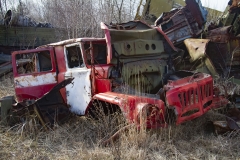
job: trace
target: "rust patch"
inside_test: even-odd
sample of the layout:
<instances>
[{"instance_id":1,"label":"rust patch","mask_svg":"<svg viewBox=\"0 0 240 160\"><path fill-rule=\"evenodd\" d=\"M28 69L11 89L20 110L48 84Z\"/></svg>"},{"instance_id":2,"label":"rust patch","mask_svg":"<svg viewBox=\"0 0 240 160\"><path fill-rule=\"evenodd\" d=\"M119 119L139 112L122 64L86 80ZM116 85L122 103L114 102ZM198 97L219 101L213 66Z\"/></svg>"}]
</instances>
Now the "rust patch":
<instances>
[{"instance_id":1,"label":"rust patch","mask_svg":"<svg viewBox=\"0 0 240 160\"><path fill-rule=\"evenodd\" d=\"M235 131L240 129L240 113L239 109L235 108L231 108L228 112L226 117L226 121L217 121L213 122L215 128L215 132L220 134L225 133L231 131Z\"/></svg>"},{"instance_id":2,"label":"rust patch","mask_svg":"<svg viewBox=\"0 0 240 160\"><path fill-rule=\"evenodd\" d=\"M190 0L186 0L186 5L187 3L186 7L191 13L192 15L195 19L198 24L198 27L201 28L203 27L201 26L203 26L205 22L203 16L202 18L202 14L196 1Z\"/></svg>"},{"instance_id":3,"label":"rust patch","mask_svg":"<svg viewBox=\"0 0 240 160\"><path fill-rule=\"evenodd\" d=\"M212 42L226 43L227 42L230 40L231 34L232 26L226 26L224 27L219 28L215 29L214 29L208 32L207 37L209 40L210 38Z\"/></svg>"},{"instance_id":4,"label":"rust patch","mask_svg":"<svg viewBox=\"0 0 240 160\"><path fill-rule=\"evenodd\" d=\"M232 3L230 7L231 10L235 8L236 8L240 7L240 0L232 0Z\"/></svg>"},{"instance_id":5,"label":"rust patch","mask_svg":"<svg viewBox=\"0 0 240 160\"><path fill-rule=\"evenodd\" d=\"M211 41L207 47L206 53L210 58L219 74L224 77L229 77L233 76L238 79L240 78L239 74L240 60L240 39L239 37L235 37L232 32L232 26L227 26L225 27L219 28L209 31L207 36Z\"/></svg>"},{"instance_id":6,"label":"rust patch","mask_svg":"<svg viewBox=\"0 0 240 160\"><path fill-rule=\"evenodd\" d=\"M165 13L164 13L156 20L155 25L156 26L160 27L166 34L173 43L176 44L180 43L184 40L188 38L190 38L197 37L202 31L204 27L205 19L206 18L204 14L207 14L207 11L205 11L200 5L196 3L196 1L191 0L187 0L186 2L186 6L180 9L176 9L172 11ZM203 11L204 10L203 13L201 12L200 7Z\"/></svg>"},{"instance_id":7,"label":"rust patch","mask_svg":"<svg viewBox=\"0 0 240 160\"><path fill-rule=\"evenodd\" d=\"M205 53L207 45L210 40L206 39L187 39L183 41L186 46L189 54L190 54L191 58L191 62L198 60L200 58L202 58L206 56Z\"/></svg>"}]
</instances>

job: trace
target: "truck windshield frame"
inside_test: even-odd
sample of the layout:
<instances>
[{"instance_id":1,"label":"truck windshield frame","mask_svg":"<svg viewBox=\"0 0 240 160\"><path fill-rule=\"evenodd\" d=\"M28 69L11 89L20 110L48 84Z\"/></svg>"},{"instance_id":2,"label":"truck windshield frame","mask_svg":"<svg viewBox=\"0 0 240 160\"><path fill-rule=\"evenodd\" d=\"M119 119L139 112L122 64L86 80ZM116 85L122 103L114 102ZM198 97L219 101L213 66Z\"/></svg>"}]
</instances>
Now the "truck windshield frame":
<instances>
[{"instance_id":1,"label":"truck windshield frame","mask_svg":"<svg viewBox=\"0 0 240 160\"><path fill-rule=\"evenodd\" d=\"M91 59L90 50L92 49L93 52L94 65L98 65L107 64L107 47L105 43L92 43L92 48L90 46L90 43L85 43L83 44L84 48L84 53L86 57L86 61L87 65L91 65Z\"/></svg>"},{"instance_id":2,"label":"truck windshield frame","mask_svg":"<svg viewBox=\"0 0 240 160\"><path fill-rule=\"evenodd\" d=\"M79 43L75 43L73 44L67 45L64 47L65 53L66 61L68 68L69 69L80 68L84 68L86 67L83 56L82 57L81 46Z\"/></svg>"}]
</instances>

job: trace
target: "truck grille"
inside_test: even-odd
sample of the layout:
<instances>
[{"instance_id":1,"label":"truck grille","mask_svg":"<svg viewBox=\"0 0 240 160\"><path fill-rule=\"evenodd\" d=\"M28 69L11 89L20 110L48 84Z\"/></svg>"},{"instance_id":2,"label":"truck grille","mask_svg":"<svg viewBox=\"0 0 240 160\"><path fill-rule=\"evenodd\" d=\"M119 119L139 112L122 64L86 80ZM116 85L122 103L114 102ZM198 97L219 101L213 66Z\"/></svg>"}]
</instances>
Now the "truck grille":
<instances>
[{"instance_id":1,"label":"truck grille","mask_svg":"<svg viewBox=\"0 0 240 160\"><path fill-rule=\"evenodd\" d=\"M195 113L199 111L199 107L197 110L196 107L202 105L204 109L211 105L212 101L213 91L213 87L211 83L207 83L204 85L199 85L198 87L194 88L189 88L189 89L179 93L178 96L180 102L182 106L182 111L190 109L194 107L194 109L189 111L189 114L184 114L181 116L187 116L190 114L191 114Z\"/></svg>"}]
</instances>

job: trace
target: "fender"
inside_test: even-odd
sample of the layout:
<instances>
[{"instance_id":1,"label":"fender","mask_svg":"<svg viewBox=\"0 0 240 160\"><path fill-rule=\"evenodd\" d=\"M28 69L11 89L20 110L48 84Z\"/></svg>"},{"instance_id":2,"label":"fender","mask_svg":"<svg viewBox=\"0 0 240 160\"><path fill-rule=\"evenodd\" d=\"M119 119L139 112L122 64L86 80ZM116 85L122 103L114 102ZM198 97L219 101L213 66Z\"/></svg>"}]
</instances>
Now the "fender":
<instances>
[{"instance_id":1,"label":"fender","mask_svg":"<svg viewBox=\"0 0 240 160\"><path fill-rule=\"evenodd\" d=\"M104 92L106 93L101 93L94 95L93 100L98 100L112 104L119 106L122 112L125 117L130 123L135 123L139 128L141 124L146 125L146 128L154 128L165 127L166 123L164 118L165 110L165 106L163 101L159 99L152 98L141 96L124 94L113 92ZM144 119L145 118L144 124L142 123ZM88 106L87 110L90 108Z\"/></svg>"}]
</instances>

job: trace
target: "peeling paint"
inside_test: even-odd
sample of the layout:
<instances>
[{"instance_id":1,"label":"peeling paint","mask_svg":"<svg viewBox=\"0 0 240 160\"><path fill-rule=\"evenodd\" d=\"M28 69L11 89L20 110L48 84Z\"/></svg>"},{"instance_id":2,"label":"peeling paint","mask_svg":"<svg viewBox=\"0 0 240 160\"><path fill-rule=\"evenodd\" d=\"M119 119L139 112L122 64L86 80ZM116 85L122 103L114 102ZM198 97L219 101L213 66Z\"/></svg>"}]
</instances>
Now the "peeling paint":
<instances>
[{"instance_id":1,"label":"peeling paint","mask_svg":"<svg viewBox=\"0 0 240 160\"><path fill-rule=\"evenodd\" d=\"M41 85L48 84L57 83L56 79L55 76L56 78L56 73L45 73L47 74L32 75L34 74L30 75L22 76L14 78L15 86L17 88L28 87Z\"/></svg>"},{"instance_id":2,"label":"peeling paint","mask_svg":"<svg viewBox=\"0 0 240 160\"><path fill-rule=\"evenodd\" d=\"M92 96L91 91L91 83L88 77L90 76L91 69L81 68L77 68L79 69L72 69L66 72L65 77L70 77L67 75L71 75L74 79L72 83L67 86L66 85L67 97L67 104L71 106L70 108L71 112L72 112L79 115L84 115L85 113L85 111L90 101Z\"/></svg>"}]
</instances>

